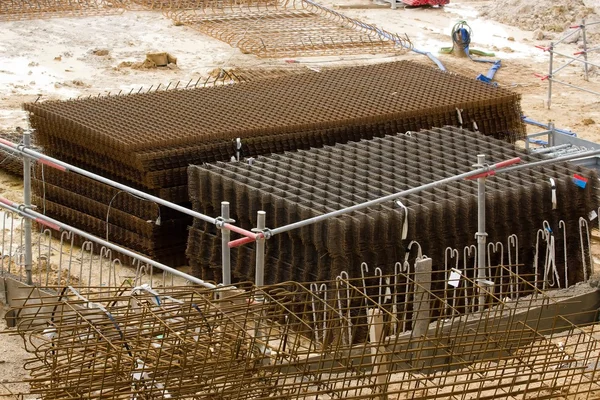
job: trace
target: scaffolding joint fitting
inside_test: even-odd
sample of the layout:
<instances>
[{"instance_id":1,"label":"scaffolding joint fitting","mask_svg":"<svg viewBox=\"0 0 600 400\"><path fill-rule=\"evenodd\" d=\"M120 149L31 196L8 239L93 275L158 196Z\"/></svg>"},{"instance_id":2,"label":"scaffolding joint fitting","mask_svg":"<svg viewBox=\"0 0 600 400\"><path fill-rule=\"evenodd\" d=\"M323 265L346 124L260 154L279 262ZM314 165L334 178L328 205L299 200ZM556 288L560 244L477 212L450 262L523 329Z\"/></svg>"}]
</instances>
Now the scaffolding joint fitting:
<instances>
[{"instance_id":1,"label":"scaffolding joint fitting","mask_svg":"<svg viewBox=\"0 0 600 400\"><path fill-rule=\"evenodd\" d=\"M487 238L488 234L485 232L476 232L475 234L475 238L479 243L479 241L485 239L483 238Z\"/></svg>"},{"instance_id":2,"label":"scaffolding joint fitting","mask_svg":"<svg viewBox=\"0 0 600 400\"><path fill-rule=\"evenodd\" d=\"M252 228L251 231L257 233L255 241L256 240L257 241L261 239L266 239L266 240L270 239L273 235L271 229L267 228L262 229L256 228Z\"/></svg>"},{"instance_id":3,"label":"scaffolding joint fitting","mask_svg":"<svg viewBox=\"0 0 600 400\"><path fill-rule=\"evenodd\" d=\"M215 226L220 229L223 229L225 224L228 223L235 223L235 220L230 218L226 219L221 216L215 218Z\"/></svg>"}]
</instances>

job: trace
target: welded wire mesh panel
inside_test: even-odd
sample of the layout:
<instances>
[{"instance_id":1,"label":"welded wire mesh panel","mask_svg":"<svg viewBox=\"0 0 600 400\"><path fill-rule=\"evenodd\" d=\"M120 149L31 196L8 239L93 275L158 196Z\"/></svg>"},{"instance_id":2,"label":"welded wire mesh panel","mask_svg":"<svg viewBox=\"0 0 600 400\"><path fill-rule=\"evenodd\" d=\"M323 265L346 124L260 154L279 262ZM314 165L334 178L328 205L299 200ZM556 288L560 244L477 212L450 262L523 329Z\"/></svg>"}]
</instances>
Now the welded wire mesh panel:
<instances>
[{"instance_id":1,"label":"welded wire mesh panel","mask_svg":"<svg viewBox=\"0 0 600 400\"><path fill-rule=\"evenodd\" d=\"M212 290L172 287L153 289L149 286L112 288L65 289L57 296L34 299L33 293L18 310L22 317L17 328L34 358L27 364L32 392L44 399L80 398L99 399L209 398L232 399L349 399L372 398L477 399L592 398L600 388L596 375L600 372L600 326L593 323L599 295L590 287L574 292L554 292L546 294L529 287L530 296L514 301L504 300L468 279L464 283L475 290L459 297L474 304L481 293L486 297L480 308L464 314L462 308L447 308L442 298L428 288L433 283L429 274L420 275L413 270L391 275L369 275L357 279L342 275L334 280L307 285L291 282L259 288L246 284Z\"/></svg>"},{"instance_id":2,"label":"welded wire mesh panel","mask_svg":"<svg viewBox=\"0 0 600 400\"><path fill-rule=\"evenodd\" d=\"M184 0L180 2L174 1L166 13L170 18L199 30L239 48L245 53L251 53L263 57L279 57L329 55L371 53L390 53L402 51L412 46L408 38L392 34L374 26L355 20L314 3L298 0L247 2L214 2L198 1L196 9L191 7L193 2Z\"/></svg>"},{"instance_id":3,"label":"welded wire mesh panel","mask_svg":"<svg viewBox=\"0 0 600 400\"><path fill-rule=\"evenodd\" d=\"M267 228L274 228L378 198L472 170L477 154L486 154L486 162L493 163L520 156L526 161L536 161L540 156L529 156L513 146L475 133L448 127L407 135L403 134L315 149L260 157L252 163L221 163L189 167L189 188L193 209L217 216L221 201L230 201L231 215L240 226L256 227L256 212L266 210ZM471 247L477 227L477 185L475 181L458 181L401 198L406 210L391 201L368 209L277 235L267 241L267 256L295 267L292 277L281 271L275 265L267 266L266 280L272 283L288 279L304 281L330 279L344 270L357 274L362 262L389 268L396 259L408 256L407 247L411 241L420 242L423 253L432 257L440 270L447 248L457 249L465 265L472 265L476 257ZM493 248L488 250L493 264L507 259L512 248L512 260L524 265L520 273L529 274L542 269L543 260L537 261L546 249L543 239L546 229L553 233L560 265L580 265L582 261L580 226L580 219L596 208L596 173L566 162L550 166L498 175L487 180L486 217L486 232ZM205 247L210 243L216 248L207 252L213 254L220 250L220 242L214 239L216 228L195 220L188 244L188 257L196 273L209 279L220 259L208 258L193 242L200 239ZM253 253L242 250L233 255L234 276L241 280L252 278ZM572 284L585 278L582 268L570 268L567 277ZM583 189L572 182L575 173L589 178L589 184ZM557 202L553 204L551 178L555 181Z\"/></svg>"},{"instance_id":4,"label":"welded wire mesh panel","mask_svg":"<svg viewBox=\"0 0 600 400\"><path fill-rule=\"evenodd\" d=\"M139 152L164 147L195 145L238 137L247 138L298 132L322 132L328 129L349 129L360 126L365 130L364 135L380 135L411 129L399 129L397 125L405 120L413 121L414 130L439 125L458 124L457 106L463 109L461 118L467 122L476 121L483 133L497 137L511 139L522 137L524 130L519 113L519 96L505 89L498 88L411 62L398 62L345 68L317 73L295 75L230 87L218 87L190 90L153 92L139 95L93 98L76 101L52 101L25 105L38 132L40 142L44 144L47 136L58 136L79 145L92 147L105 154L116 151ZM381 131L383 122L389 122L388 131ZM62 124L64 133L60 134L56 124ZM380 132L365 132L377 127Z\"/></svg>"},{"instance_id":5,"label":"welded wire mesh panel","mask_svg":"<svg viewBox=\"0 0 600 400\"><path fill-rule=\"evenodd\" d=\"M121 13L127 8L128 0L4 0L0 2L0 21L5 20L16 20L46 18L59 17L72 17Z\"/></svg>"},{"instance_id":6,"label":"welded wire mesh panel","mask_svg":"<svg viewBox=\"0 0 600 400\"><path fill-rule=\"evenodd\" d=\"M476 121L483 133L511 141L525 134L520 116L519 95L408 61L383 64L327 70L266 79L253 72L226 72L220 80L230 76L242 84L181 90L153 91L140 94L27 104L31 123L36 130L36 140L48 155L179 204L188 204L187 169L188 165L229 160L237 154L233 140L241 137L241 157L250 157L342 143L442 125L459 123L458 106L464 123ZM109 233L110 239L147 254L172 254L184 247L187 237L184 231L168 229L169 224L192 223L187 218L131 197L86 178L50 172L39 168L35 175L36 205L43 207L44 198L50 205L46 209L70 224L101 234L108 225L116 225L120 233ZM160 259L167 264L181 263L181 257ZM177 246L171 238L178 238ZM159 215L162 223L156 224Z\"/></svg>"}]
</instances>

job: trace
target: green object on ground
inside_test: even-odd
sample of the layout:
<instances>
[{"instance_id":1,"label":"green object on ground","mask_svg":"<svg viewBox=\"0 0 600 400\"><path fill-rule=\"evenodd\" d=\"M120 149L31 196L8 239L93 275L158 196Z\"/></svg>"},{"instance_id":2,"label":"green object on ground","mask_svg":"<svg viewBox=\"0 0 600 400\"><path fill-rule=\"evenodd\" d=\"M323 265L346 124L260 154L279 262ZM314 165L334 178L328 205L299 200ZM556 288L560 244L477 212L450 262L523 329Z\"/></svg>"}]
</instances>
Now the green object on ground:
<instances>
[{"instance_id":1,"label":"green object on ground","mask_svg":"<svg viewBox=\"0 0 600 400\"><path fill-rule=\"evenodd\" d=\"M469 45L471 40L472 30L465 20L461 20L454 25L452 29L451 36L453 43L453 47L444 47L440 49L440 53L445 54L452 54L455 47L456 46L462 47L464 52L468 55L472 54L480 56L493 57L496 55L494 53L490 53L475 49L470 49ZM461 29L466 34L463 41L461 35Z\"/></svg>"},{"instance_id":2,"label":"green object on ground","mask_svg":"<svg viewBox=\"0 0 600 400\"><path fill-rule=\"evenodd\" d=\"M495 53L491 52L486 52L481 50L473 49L469 49L470 54L479 55L477 56L495 57ZM452 54L453 50L453 47L444 47L440 49L439 53L446 54Z\"/></svg>"}]
</instances>

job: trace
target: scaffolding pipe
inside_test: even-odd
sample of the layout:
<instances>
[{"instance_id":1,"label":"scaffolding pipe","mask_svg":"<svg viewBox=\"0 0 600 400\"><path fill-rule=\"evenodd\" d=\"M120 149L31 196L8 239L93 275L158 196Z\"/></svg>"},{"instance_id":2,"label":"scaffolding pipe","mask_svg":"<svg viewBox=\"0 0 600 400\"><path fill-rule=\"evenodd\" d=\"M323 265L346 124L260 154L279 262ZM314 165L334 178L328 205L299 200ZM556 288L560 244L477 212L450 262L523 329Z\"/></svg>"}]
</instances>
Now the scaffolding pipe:
<instances>
[{"instance_id":1,"label":"scaffolding pipe","mask_svg":"<svg viewBox=\"0 0 600 400\"><path fill-rule=\"evenodd\" d=\"M458 180L467 179L475 179L482 175L486 176L493 175L497 173L506 173L526 168L532 168L553 163L567 161L600 155L600 149L580 153L514 166L513 164L519 163L522 160L518 157L468 172L450 177L401 192L400 192L342 209L331 212L273 229L265 228L264 233L259 233L256 238L264 238L268 239L272 236L319 222L345 214L356 211L400 198ZM248 237L229 242L229 248L237 247L254 241L255 239Z\"/></svg>"},{"instance_id":2,"label":"scaffolding pipe","mask_svg":"<svg viewBox=\"0 0 600 400\"><path fill-rule=\"evenodd\" d=\"M478 230L475 236L477 243L477 278L479 285L483 285L484 281L486 281L485 265L486 253L486 239L487 235L486 230L485 195L485 186L486 176L484 175L477 178L478 190L477 194L478 198ZM479 311L483 311L485 303L485 295L482 289L480 287L479 304ZM485 155L477 155L477 163L473 167L481 168L485 166Z\"/></svg>"},{"instance_id":3,"label":"scaffolding pipe","mask_svg":"<svg viewBox=\"0 0 600 400\"><path fill-rule=\"evenodd\" d=\"M549 49L550 53L549 69L548 78L548 85L547 104L547 108L550 109L551 107L552 85L553 67L553 59L554 53L553 51L554 45L551 41Z\"/></svg>"},{"instance_id":4,"label":"scaffolding pipe","mask_svg":"<svg viewBox=\"0 0 600 400\"><path fill-rule=\"evenodd\" d=\"M26 285L33 285L32 276L32 221L28 218L24 220L24 264L26 275ZM25 157L23 160L23 181L24 185L23 194L23 198L24 202L23 207L27 209L31 208L31 162L29 158ZM29 130L23 130L23 144L24 148L29 148L31 144L31 135Z\"/></svg>"},{"instance_id":5,"label":"scaffolding pipe","mask_svg":"<svg viewBox=\"0 0 600 400\"><path fill-rule=\"evenodd\" d=\"M214 289L216 286L163 264L129 250L121 247L66 224L46 216L31 209L2 197L0 197L0 206L9 210L29 220L34 220L39 223L52 229L59 231L69 231L73 233L119 253L133 258L164 271L188 280L191 282L209 289Z\"/></svg>"},{"instance_id":6,"label":"scaffolding pipe","mask_svg":"<svg viewBox=\"0 0 600 400\"><path fill-rule=\"evenodd\" d=\"M501 170L497 171L497 173L507 173L527 168L532 168L549 164L554 163L574 160L581 159L593 156L600 155L600 149L596 149L585 152L578 153L560 157L554 158L550 158L545 160L513 166L505 168Z\"/></svg>"},{"instance_id":7,"label":"scaffolding pipe","mask_svg":"<svg viewBox=\"0 0 600 400\"><path fill-rule=\"evenodd\" d=\"M405 197L409 195L455 181L465 179L474 179L483 176L493 175L495 170L503 168L517 163L522 160L518 157L487 166L471 171L426 184L400 192L392 194L376 199L338 210L300 221L270 230L266 228L264 233L259 233L257 238L269 238L275 235L289 231L329 219L383 203L392 201L398 198ZM229 247L236 247L253 241L253 238L244 238L230 242Z\"/></svg>"},{"instance_id":8,"label":"scaffolding pipe","mask_svg":"<svg viewBox=\"0 0 600 400\"><path fill-rule=\"evenodd\" d=\"M225 285L231 285L231 266L230 249L228 245L230 238L230 230L226 229L220 229L222 237L221 236L222 244L221 242L222 254L222 283ZM223 201L221 204L221 217L225 223L230 222L230 215L229 202Z\"/></svg>"},{"instance_id":9,"label":"scaffolding pipe","mask_svg":"<svg viewBox=\"0 0 600 400\"><path fill-rule=\"evenodd\" d=\"M255 283L258 288L264 286L264 276L265 254L265 239L263 234L263 237L256 239L256 260L255 279ZM257 226L256 231L261 232L265 229L266 225L266 211L258 211L257 218Z\"/></svg>"},{"instance_id":10,"label":"scaffolding pipe","mask_svg":"<svg viewBox=\"0 0 600 400\"><path fill-rule=\"evenodd\" d=\"M7 140L0 138L0 148L11 152L15 152L21 155L25 158L30 158L43 164L65 172L74 172L81 175L95 180L123 191L172 209L193 217L229 230L250 238L255 238L256 234L244 229L237 227L226 222L221 222L214 218L178 205L160 198L122 184L93 173L30 149L26 148L22 145L18 145Z\"/></svg>"},{"instance_id":11,"label":"scaffolding pipe","mask_svg":"<svg viewBox=\"0 0 600 400\"><path fill-rule=\"evenodd\" d=\"M546 124L542 123L541 123L523 115L522 119L525 123L536 126L544 128L549 130L550 126ZM563 134L570 136L577 137L577 134L573 132L562 129L561 129L554 127L554 131ZM539 136L545 134L543 131L542 133L532 134L533 135L528 135L528 137L532 137Z\"/></svg>"},{"instance_id":12,"label":"scaffolding pipe","mask_svg":"<svg viewBox=\"0 0 600 400\"><path fill-rule=\"evenodd\" d=\"M600 95L600 92L598 92L580 87L561 81L560 81L553 78L549 79L550 82L553 82L570 87L576 89L586 92L591 94Z\"/></svg>"},{"instance_id":13,"label":"scaffolding pipe","mask_svg":"<svg viewBox=\"0 0 600 400\"><path fill-rule=\"evenodd\" d=\"M600 68L600 65L587 61L585 58L583 59L580 58L581 55L585 55L593 50L589 50L587 51L583 51L575 53L575 57L570 55L568 55L554 51L552 51L553 54L559 56L569 59L571 61L567 64L562 66L558 69L552 72L555 74L566 67L567 66L571 63L576 61L585 64L586 66L589 65L593 66L598 67Z\"/></svg>"}]
</instances>

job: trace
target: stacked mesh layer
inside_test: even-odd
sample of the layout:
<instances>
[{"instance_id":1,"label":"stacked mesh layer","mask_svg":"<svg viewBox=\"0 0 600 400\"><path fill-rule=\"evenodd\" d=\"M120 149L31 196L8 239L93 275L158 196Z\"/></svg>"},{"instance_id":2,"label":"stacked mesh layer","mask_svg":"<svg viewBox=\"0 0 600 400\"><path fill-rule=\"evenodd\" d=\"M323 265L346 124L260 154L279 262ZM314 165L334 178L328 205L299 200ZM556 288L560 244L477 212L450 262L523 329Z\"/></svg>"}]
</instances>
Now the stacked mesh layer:
<instances>
[{"instance_id":1,"label":"stacked mesh layer","mask_svg":"<svg viewBox=\"0 0 600 400\"><path fill-rule=\"evenodd\" d=\"M0 169L14 175L21 176L23 175L23 163L22 158L18 155L13 154L13 152L0 149ZM21 144L23 140L23 134L15 131L0 131L0 139L4 139L16 143ZM37 151L40 150L33 139L31 148Z\"/></svg>"},{"instance_id":2,"label":"stacked mesh layer","mask_svg":"<svg viewBox=\"0 0 600 400\"><path fill-rule=\"evenodd\" d=\"M266 227L274 228L378 198L472 170L477 154L486 154L486 162L493 163L520 156L526 161L537 160L507 143L456 128L442 128L410 135L401 134L318 149L260 157L251 165L243 163L221 163L189 167L190 196L195 210L213 215L218 214L221 200L230 201L231 216L240 227L255 227L257 210L266 210ZM267 241L267 255L272 261L266 268L265 279L270 283L289 280L306 281L334 279L343 269L353 276L360 276L360 264L366 261L371 268L378 266L392 274L395 261L403 261L409 241L416 240L442 271L446 247L461 249L475 243L474 235L477 230L477 181L465 180L447 184L403 198L402 202L408 209L408 235L402 239L402 229L406 216L402 208L391 202L274 236ZM595 191L597 184L595 172L566 162L497 175L487 180L486 213L488 241L507 243L508 235L517 234L519 241L519 263L524 265L520 274L531 274L537 232L546 220L556 230L561 219L566 224L568 243L569 281L573 283L582 279L581 254L579 243L579 219L596 207ZM205 279L220 279L220 242L213 227L196 220L190 234L187 253L195 274ZM254 246L232 250L232 266L234 277L239 280L254 279ZM574 172L588 178L589 184L583 190L572 182ZM553 210L550 178L555 179L557 190L557 208ZM556 235L556 249L563 249L562 235ZM492 254L491 265L499 265L499 260ZM445 280L442 274L434 279Z\"/></svg>"},{"instance_id":3,"label":"stacked mesh layer","mask_svg":"<svg viewBox=\"0 0 600 400\"><path fill-rule=\"evenodd\" d=\"M373 138L405 131L459 123L458 108L465 124L475 121L484 134L511 141L524 135L524 128L520 116L519 96L509 91L411 62L397 62L384 64L346 68L316 73L293 75L229 86L155 92L145 94L26 104L32 126L36 129L37 141L49 155L180 204L187 204L187 165L228 160L235 154L233 139L242 138L242 156L256 156ZM141 204L140 200L81 177L46 173L42 182L40 170L35 200L50 215L170 264L182 262L187 237L185 228L188 218L154 205ZM131 211L151 207L151 212Z\"/></svg>"}]
</instances>

